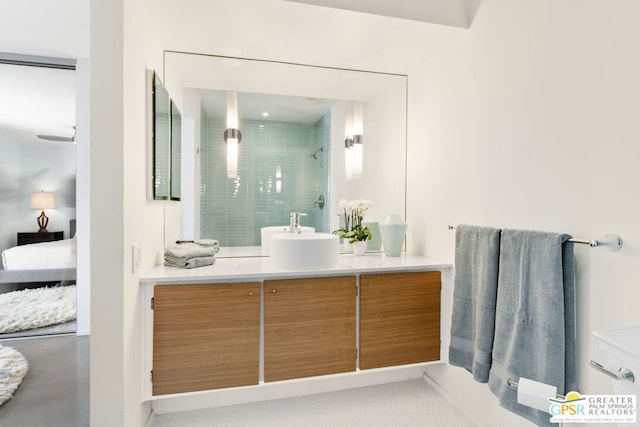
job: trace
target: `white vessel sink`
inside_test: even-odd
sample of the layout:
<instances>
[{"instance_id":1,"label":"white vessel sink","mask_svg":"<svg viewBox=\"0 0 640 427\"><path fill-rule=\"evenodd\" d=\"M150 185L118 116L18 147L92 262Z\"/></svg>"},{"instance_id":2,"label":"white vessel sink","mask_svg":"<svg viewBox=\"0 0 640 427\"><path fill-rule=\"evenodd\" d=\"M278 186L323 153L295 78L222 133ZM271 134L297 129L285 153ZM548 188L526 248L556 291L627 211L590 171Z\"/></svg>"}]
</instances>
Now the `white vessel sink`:
<instances>
[{"instance_id":1,"label":"white vessel sink","mask_svg":"<svg viewBox=\"0 0 640 427\"><path fill-rule=\"evenodd\" d=\"M325 233L288 233L273 235L270 240L270 256L274 264L278 267L286 269L318 269L331 268L336 266L338 262L339 246L339 239L336 235Z\"/></svg>"},{"instance_id":2,"label":"white vessel sink","mask_svg":"<svg viewBox=\"0 0 640 427\"><path fill-rule=\"evenodd\" d=\"M273 235L277 234L290 233L289 225L284 225L282 226L269 226L261 228L261 245L263 249L263 253L267 254L269 253L270 239ZM315 233L315 227L304 226L300 226L301 233Z\"/></svg>"}]
</instances>

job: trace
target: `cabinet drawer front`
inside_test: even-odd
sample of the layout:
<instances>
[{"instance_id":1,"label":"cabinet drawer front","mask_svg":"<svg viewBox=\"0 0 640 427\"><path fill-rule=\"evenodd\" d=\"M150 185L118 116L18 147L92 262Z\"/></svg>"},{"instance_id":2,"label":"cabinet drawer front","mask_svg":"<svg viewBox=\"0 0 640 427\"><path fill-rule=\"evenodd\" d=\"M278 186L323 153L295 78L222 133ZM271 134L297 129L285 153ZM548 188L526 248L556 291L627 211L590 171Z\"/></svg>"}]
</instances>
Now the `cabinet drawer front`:
<instances>
[{"instance_id":1,"label":"cabinet drawer front","mask_svg":"<svg viewBox=\"0 0 640 427\"><path fill-rule=\"evenodd\" d=\"M440 272L421 272L389 274L363 275L360 280L361 293L360 308L360 369L366 369L438 360L440 356L440 308L441 276Z\"/></svg>"},{"instance_id":2,"label":"cabinet drawer front","mask_svg":"<svg viewBox=\"0 0 640 427\"><path fill-rule=\"evenodd\" d=\"M265 356L265 381L273 381L356 371L356 282L354 276L339 277L265 281L265 311L264 316Z\"/></svg>"},{"instance_id":3,"label":"cabinet drawer front","mask_svg":"<svg viewBox=\"0 0 640 427\"><path fill-rule=\"evenodd\" d=\"M153 352L153 395L159 395L258 384L259 367L260 317L260 283L239 283L233 284L190 285L158 285L154 289Z\"/></svg>"}]
</instances>

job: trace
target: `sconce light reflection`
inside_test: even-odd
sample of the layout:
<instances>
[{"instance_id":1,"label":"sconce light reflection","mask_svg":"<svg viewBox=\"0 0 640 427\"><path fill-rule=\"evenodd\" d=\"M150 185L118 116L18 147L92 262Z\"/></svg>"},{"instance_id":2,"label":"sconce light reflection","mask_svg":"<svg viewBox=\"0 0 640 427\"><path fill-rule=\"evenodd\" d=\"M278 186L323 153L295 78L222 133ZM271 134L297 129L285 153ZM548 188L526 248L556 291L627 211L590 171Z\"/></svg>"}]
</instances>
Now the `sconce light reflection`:
<instances>
[{"instance_id":1,"label":"sconce light reflection","mask_svg":"<svg viewBox=\"0 0 640 427\"><path fill-rule=\"evenodd\" d=\"M224 138L227 144L227 176L230 178L235 178L238 174L238 145L241 141L242 135L238 127L238 109L237 94L234 92L227 92L227 128L224 133Z\"/></svg>"},{"instance_id":2,"label":"sconce light reflection","mask_svg":"<svg viewBox=\"0 0 640 427\"><path fill-rule=\"evenodd\" d=\"M281 167L279 164L276 168L276 193L281 193L282 189L282 172Z\"/></svg>"},{"instance_id":3,"label":"sconce light reflection","mask_svg":"<svg viewBox=\"0 0 640 427\"><path fill-rule=\"evenodd\" d=\"M352 111L348 111L345 120L345 131L346 135L345 142L345 174L347 179L357 178L362 175L363 153L363 111L361 102L354 102Z\"/></svg>"}]
</instances>

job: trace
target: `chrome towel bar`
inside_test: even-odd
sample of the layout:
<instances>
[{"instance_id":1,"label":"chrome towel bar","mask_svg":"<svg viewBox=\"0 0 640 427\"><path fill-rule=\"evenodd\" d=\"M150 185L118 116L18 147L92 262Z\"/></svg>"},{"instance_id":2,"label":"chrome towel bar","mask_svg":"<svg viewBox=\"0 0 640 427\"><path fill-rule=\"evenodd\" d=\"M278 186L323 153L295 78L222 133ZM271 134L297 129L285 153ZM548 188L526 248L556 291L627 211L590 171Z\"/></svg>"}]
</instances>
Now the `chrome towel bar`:
<instances>
[{"instance_id":1,"label":"chrome towel bar","mask_svg":"<svg viewBox=\"0 0 640 427\"><path fill-rule=\"evenodd\" d=\"M580 239L572 238L567 241L578 244L585 244L591 247L605 247L612 251L616 251L622 248L623 242L622 238L616 234L609 234L600 239ZM457 227L451 225L447 225L449 230L453 230Z\"/></svg>"}]
</instances>

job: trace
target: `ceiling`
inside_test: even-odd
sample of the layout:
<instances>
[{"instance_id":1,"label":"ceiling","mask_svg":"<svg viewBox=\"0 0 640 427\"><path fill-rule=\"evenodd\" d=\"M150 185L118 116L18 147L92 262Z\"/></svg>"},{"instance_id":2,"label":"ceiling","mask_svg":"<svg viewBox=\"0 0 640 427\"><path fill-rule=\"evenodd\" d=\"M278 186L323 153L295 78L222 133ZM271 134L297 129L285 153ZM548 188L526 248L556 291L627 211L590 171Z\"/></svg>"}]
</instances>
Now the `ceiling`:
<instances>
[{"instance_id":1,"label":"ceiling","mask_svg":"<svg viewBox=\"0 0 640 427\"><path fill-rule=\"evenodd\" d=\"M200 53L352 69L405 74L426 58L438 52L447 44L466 31L464 28L438 23L430 23L338 8L333 8L282 0L180 0L143 0L149 23L154 27L159 44L170 50ZM427 1L429 8L442 10L459 9L462 4L474 3L479 0L402 0L391 5L416 4ZM343 0L345 6L355 0Z\"/></svg>"},{"instance_id":2,"label":"ceiling","mask_svg":"<svg viewBox=\"0 0 640 427\"><path fill-rule=\"evenodd\" d=\"M178 2L171 0L143 0L148 15L166 48L196 52L213 52L225 55L268 59L387 72L406 73L417 60L438 50L443 44L455 37L460 27L468 26L480 0L406 0L399 2L380 0L248 0L240 2L228 0L185 0ZM0 28L0 58L3 53L74 59L89 58L89 0L30 0L3 4L3 24ZM34 135L42 133L72 136L76 110L70 106L75 97L74 82L60 71L13 69L3 67L0 71L0 138L9 134L23 142L43 143ZM212 25L211 16L225 16L221 25ZM225 25L225 22L243 22L240 26ZM283 16L287 18L288 26L282 28Z\"/></svg>"},{"instance_id":3,"label":"ceiling","mask_svg":"<svg viewBox=\"0 0 640 427\"><path fill-rule=\"evenodd\" d=\"M37 134L72 137L74 133L75 117L75 72L71 70L66 70L37 67L0 64L0 93L4 94L0 98L0 137L23 143L53 143L38 138Z\"/></svg>"},{"instance_id":4,"label":"ceiling","mask_svg":"<svg viewBox=\"0 0 640 427\"><path fill-rule=\"evenodd\" d=\"M253 93L237 93L240 120L256 120L283 121L299 123L316 123L331 107L337 101L325 99L305 97L299 97ZM208 117L226 118L226 91L204 90L199 90L202 105Z\"/></svg>"},{"instance_id":5,"label":"ceiling","mask_svg":"<svg viewBox=\"0 0 640 427\"><path fill-rule=\"evenodd\" d=\"M89 0L30 0L20 1L2 2L2 25L0 25L0 52L4 52L60 58L84 58L89 57Z\"/></svg>"},{"instance_id":6,"label":"ceiling","mask_svg":"<svg viewBox=\"0 0 640 427\"><path fill-rule=\"evenodd\" d=\"M479 4L480 0L406 0L400 1L378 0L286 0L294 2L326 7L342 9L372 14L431 23L468 28Z\"/></svg>"},{"instance_id":7,"label":"ceiling","mask_svg":"<svg viewBox=\"0 0 640 427\"><path fill-rule=\"evenodd\" d=\"M75 72L67 70L0 64L0 143L7 138L23 143L52 143L37 138L36 134L46 134L69 137L73 135L75 122ZM30 0L23 2L10 2L3 5L3 23L0 27L0 59L26 58L32 60L58 58L75 60L89 57L89 1L65 0Z\"/></svg>"}]
</instances>

